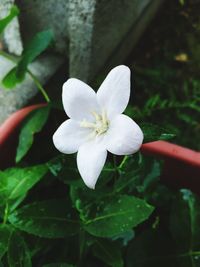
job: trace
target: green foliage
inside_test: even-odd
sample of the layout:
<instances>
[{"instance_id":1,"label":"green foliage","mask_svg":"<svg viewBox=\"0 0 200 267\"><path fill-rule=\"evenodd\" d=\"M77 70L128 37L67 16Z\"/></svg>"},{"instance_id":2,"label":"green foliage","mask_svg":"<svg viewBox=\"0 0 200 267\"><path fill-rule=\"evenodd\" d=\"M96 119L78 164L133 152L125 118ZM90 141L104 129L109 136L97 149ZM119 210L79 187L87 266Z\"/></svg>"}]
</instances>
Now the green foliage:
<instances>
[{"instance_id":1,"label":"green foliage","mask_svg":"<svg viewBox=\"0 0 200 267\"><path fill-rule=\"evenodd\" d=\"M46 50L51 43L53 39L53 33L51 30L47 30L45 31L44 31L37 33L25 48L23 52L21 60L18 63L16 72L16 76L19 78L24 78L25 74L27 70L28 65L37 58L40 54Z\"/></svg>"},{"instance_id":2,"label":"green foliage","mask_svg":"<svg viewBox=\"0 0 200 267\"><path fill-rule=\"evenodd\" d=\"M1 203L0 205L4 204L9 201L25 195L29 189L30 189L46 174L48 169L47 169L46 165L38 165L36 166L24 168L11 168L0 172L0 197Z\"/></svg>"},{"instance_id":3,"label":"green foliage","mask_svg":"<svg viewBox=\"0 0 200 267\"><path fill-rule=\"evenodd\" d=\"M198 197L194 195L190 190L183 189L173 199L169 215L170 224L166 224L162 219L162 213L160 216L160 221L153 227L142 232L137 238L132 240L128 250L127 259L127 266L146 267L160 266L160 265L168 267L195 267L200 265L199 257L200 253L199 249L200 245L199 236L200 232L199 230L200 216L199 209L200 201Z\"/></svg>"},{"instance_id":4,"label":"green foliage","mask_svg":"<svg viewBox=\"0 0 200 267\"><path fill-rule=\"evenodd\" d=\"M142 45L138 46L135 51L132 63L135 74L133 78L134 88L139 88L139 93L134 95L134 102L138 106L131 109L131 113L136 121L141 122L146 121L170 129L171 133L177 134L173 142L198 150L200 147L197 143L199 132L200 93L199 89L200 85L199 73L200 67L199 39L200 35L199 27L200 23L198 11L199 7L199 1L187 1L184 6L179 5L178 1L169 2L161 12L161 16L152 24L151 31L148 31L141 42ZM167 23L166 18L170 18Z\"/></svg>"},{"instance_id":5,"label":"green foliage","mask_svg":"<svg viewBox=\"0 0 200 267\"><path fill-rule=\"evenodd\" d=\"M149 123L141 123L140 126L144 134L144 143L149 142L155 141L158 140L167 140L171 139L176 135L174 134L169 132L171 131L168 130L153 124Z\"/></svg>"},{"instance_id":6,"label":"green foliage","mask_svg":"<svg viewBox=\"0 0 200 267\"><path fill-rule=\"evenodd\" d=\"M47 120L49 115L49 111L50 111L48 106L32 111L31 113L25 121L22 126L19 138L19 143L17 148L16 161L17 162L19 162L26 154L32 145L33 143L34 135L39 132L41 131Z\"/></svg>"},{"instance_id":7,"label":"green foliage","mask_svg":"<svg viewBox=\"0 0 200 267\"><path fill-rule=\"evenodd\" d=\"M20 267L24 266L28 267L32 267L31 258L31 256L28 248L25 242L25 241L19 232L15 231L13 231L9 240L8 249L8 253L7 255L8 259L9 267Z\"/></svg>"},{"instance_id":8,"label":"green foliage","mask_svg":"<svg viewBox=\"0 0 200 267\"><path fill-rule=\"evenodd\" d=\"M4 18L0 20L0 35L3 32L6 27L13 19L15 17L19 15L19 10L17 6L15 5L13 5L10 10L10 13Z\"/></svg>"},{"instance_id":9,"label":"green foliage","mask_svg":"<svg viewBox=\"0 0 200 267\"><path fill-rule=\"evenodd\" d=\"M41 237L52 238L63 238L69 235L75 234L79 229L79 220L71 218L73 217L72 211L67 209L67 204L68 204L66 200L62 200L56 199L58 200L51 200L39 202L32 203L25 206L19 209L14 211L8 218L11 224L21 230Z\"/></svg>"},{"instance_id":10,"label":"green foliage","mask_svg":"<svg viewBox=\"0 0 200 267\"><path fill-rule=\"evenodd\" d=\"M16 76L16 73L17 67L15 67L11 69L6 75L3 79L2 81L3 85L7 88L11 88L15 86L18 83L22 82L24 80L19 78Z\"/></svg>"},{"instance_id":11,"label":"green foliage","mask_svg":"<svg viewBox=\"0 0 200 267\"><path fill-rule=\"evenodd\" d=\"M22 82L24 80L26 72L28 71L28 65L38 57L41 53L45 51L52 41L53 39L53 34L51 30L41 32L37 33L25 48L22 55L21 59L20 59L15 67L9 71L3 79L2 82L4 86L8 89L14 88L17 84Z\"/></svg>"},{"instance_id":12,"label":"green foliage","mask_svg":"<svg viewBox=\"0 0 200 267\"><path fill-rule=\"evenodd\" d=\"M0 241L0 259L2 259L2 258L6 252L8 248L9 241L12 234L12 230L9 226L5 225L0 225L0 238L1 236Z\"/></svg>"},{"instance_id":13,"label":"green foliage","mask_svg":"<svg viewBox=\"0 0 200 267\"><path fill-rule=\"evenodd\" d=\"M49 161L47 165L48 165L49 169L53 176L57 177L59 180L68 185L83 186L84 184L82 180L78 171L75 158L71 157L68 157L63 155L59 155L59 156ZM67 172L67 176L66 174Z\"/></svg>"},{"instance_id":14,"label":"green foliage","mask_svg":"<svg viewBox=\"0 0 200 267\"><path fill-rule=\"evenodd\" d=\"M200 221L200 201L198 197L194 195L190 190L182 189L179 196L177 196L176 200L173 205L170 218L170 227L172 235L175 241L176 249L177 253L184 255L183 259L179 258L180 265L184 267L187 266L199 266L200 262L199 255L200 257L199 247L200 249L200 231L199 227ZM181 227L179 226L181 222Z\"/></svg>"},{"instance_id":15,"label":"green foliage","mask_svg":"<svg viewBox=\"0 0 200 267\"><path fill-rule=\"evenodd\" d=\"M120 234L125 232L130 229L136 226L140 223L144 221L149 217L153 210L153 207L147 204L144 200L131 196L126 195L122 195L117 198L114 198L108 202L109 204L97 206L97 211L86 219L85 218L84 227L90 234L101 237L112 237Z\"/></svg>"}]
</instances>

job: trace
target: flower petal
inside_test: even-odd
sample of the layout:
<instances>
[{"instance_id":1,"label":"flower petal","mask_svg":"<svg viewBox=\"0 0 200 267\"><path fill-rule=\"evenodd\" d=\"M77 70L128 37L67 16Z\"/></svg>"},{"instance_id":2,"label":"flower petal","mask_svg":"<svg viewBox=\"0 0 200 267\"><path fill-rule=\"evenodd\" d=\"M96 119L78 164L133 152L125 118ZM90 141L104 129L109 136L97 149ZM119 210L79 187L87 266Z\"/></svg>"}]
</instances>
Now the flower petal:
<instances>
[{"instance_id":1,"label":"flower petal","mask_svg":"<svg viewBox=\"0 0 200 267\"><path fill-rule=\"evenodd\" d=\"M105 148L98 143L94 141L93 141L86 143L81 146L78 151L77 157L77 161L78 169L84 182L89 188L94 189L98 178L105 163L107 155L107 152Z\"/></svg>"},{"instance_id":2,"label":"flower petal","mask_svg":"<svg viewBox=\"0 0 200 267\"><path fill-rule=\"evenodd\" d=\"M81 121L84 119L88 120L92 120L93 116L91 112L98 111L98 106L96 94L95 92L90 86L83 82L77 79L73 78L71 78L64 83L62 96L63 104L65 111L69 117L75 120Z\"/></svg>"},{"instance_id":3,"label":"flower petal","mask_svg":"<svg viewBox=\"0 0 200 267\"><path fill-rule=\"evenodd\" d=\"M69 119L62 123L53 136L53 141L56 148L61 152L67 154L69 154L77 152L80 146L85 142L86 142L88 134L88 129L87 129L80 127L79 123L71 119Z\"/></svg>"},{"instance_id":4,"label":"flower petal","mask_svg":"<svg viewBox=\"0 0 200 267\"><path fill-rule=\"evenodd\" d=\"M97 99L101 107L106 110L108 117L110 118L123 112L127 106L130 96L130 70L127 66L121 65L120 65L111 70L101 85L97 93Z\"/></svg>"},{"instance_id":5,"label":"flower petal","mask_svg":"<svg viewBox=\"0 0 200 267\"><path fill-rule=\"evenodd\" d=\"M106 135L105 141L106 143L107 150L112 153L118 155L128 155L137 152L142 144L143 140L143 133L139 126L129 117L125 115L121 114L121 115L116 116L110 123L109 129Z\"/></svg>"}]
</instances>

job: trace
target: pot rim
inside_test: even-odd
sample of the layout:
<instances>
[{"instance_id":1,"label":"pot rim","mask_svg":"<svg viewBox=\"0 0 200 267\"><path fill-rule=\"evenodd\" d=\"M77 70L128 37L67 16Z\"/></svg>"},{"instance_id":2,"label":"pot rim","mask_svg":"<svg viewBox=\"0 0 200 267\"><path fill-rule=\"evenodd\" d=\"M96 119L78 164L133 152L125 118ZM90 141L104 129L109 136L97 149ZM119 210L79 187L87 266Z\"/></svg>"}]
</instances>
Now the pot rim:
<instances>
[{"instance_id":1,"label":"pot rim","mask_svg":"<svg viewBox=\"0 0 200 267\"><path fill-rule=\"evenodd\" d=\"M165 141L157 141L146 143L141 146L141 152L144 154L159 157L165 159L171 159L181 161L189 165L194 166L200 168L200 152L195 151L191 149L178 145ZM8 118L0 127L0 149L14 133L19 127L21 123L27 116L30 112L38 108L45 106L47 104L41 103L42 104L37 104L25 107L17 111L12 114Z\"/></svg>"}]
</instances>

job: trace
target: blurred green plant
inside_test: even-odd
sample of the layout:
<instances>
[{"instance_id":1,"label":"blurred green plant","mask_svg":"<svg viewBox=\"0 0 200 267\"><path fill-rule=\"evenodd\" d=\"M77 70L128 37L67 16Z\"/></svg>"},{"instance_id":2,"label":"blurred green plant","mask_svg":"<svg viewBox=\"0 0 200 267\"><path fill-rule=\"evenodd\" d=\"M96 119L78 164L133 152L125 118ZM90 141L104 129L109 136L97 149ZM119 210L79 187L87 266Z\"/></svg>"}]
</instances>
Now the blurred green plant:
<instances>
[{"instance_id":1,"label":"blurred green plant","mask_svg":"<svg viewBox=\"0 0 200 267\"><path fill-rule=\"evenodd\" d=\"M32 40L30 42L24 49L21 57L18 61L16 67L12 68L9 72L3 79L3 82L2 80L4 86L9 89L13 88L18 84L16 83L20 83L24 80L26 72L28 72L30 76L34 79L34 75L28 69L28 65L34 60L49 46L53 39L53 34L51 30L47 30L36 34Z\"/></svg>"},{"instance_id":2,"label":"blurred green plant","mask_svg":"<svg viewBox=\"0 0 200 267\"><path fill-rule=\"evenodd\" d=\"M2 33L7 26L13 19L14 17L18 16L20 12L17 6L15 5L13 5L10 10L10 13L4 18L0 20L0 34Z\"/></svg>"},{"instance_id":3,"label":"blurred green plant","mask_svg":"<svg viewBox=\"0 0 200 267\"><path fill-rule=\"evenodd\" d=\"M17 57L9 54L2 50L0 50L0 55L15 63L15 65L5 76L2 81L3 86L7 89L15 88L17 84L19 84L24 81L26 74L28 74L33 80L36 86L43 96L47 102L51 102L50 101L49 97L45 90L37 78L28 67L30 63L34 61L37 57L47 49L53 41L54 38L52 30L46 30L36 34L25 47L21 56ZM6 27L12 20L15 17L19 15L19 9L15 5L11 7L9 15L0 21L0 33L2 33Z\"/></svg>"}]
</instances>

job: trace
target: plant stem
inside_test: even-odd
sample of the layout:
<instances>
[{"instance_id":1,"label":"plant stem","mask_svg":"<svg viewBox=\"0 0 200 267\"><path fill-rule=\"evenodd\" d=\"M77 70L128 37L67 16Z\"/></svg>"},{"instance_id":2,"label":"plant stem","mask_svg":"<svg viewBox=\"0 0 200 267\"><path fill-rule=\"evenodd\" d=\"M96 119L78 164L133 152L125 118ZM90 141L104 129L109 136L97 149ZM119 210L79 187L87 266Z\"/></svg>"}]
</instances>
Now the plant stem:
<instances>
[{"instance_id":1,"label":"plant stem","mask_svg":"<svg viewBox=\"0 0 200 267\"><path fill-rule=\"evenodd\" d=\"M8 217L8 213L9 209L8 204L7 202L5 208L4 213L3 224L5 225L7 221Z\"/></svg>"},{"instance_id":2,"label":"plant stem","mask_svg":"<svg viewBox=\"0 0 200 267\"><path fill-rule=\"evenodd\" d=\"M48 95L43 87L35 75L28 69L27 68L27 72L33 80L35 84L39 90L40 91L47 102L48 104L50 101L50 99ZM4 51L0 50L0 55L13 62L17 64L19 60L19 58L15 56L13 56L9 54Z\"/></svg>"},{"instance_id":3,"label":"plant stem","mask_svg":"<svg viewBox=\"0 0 200 267\"><path fill-rule=\"evenodd\" d=\"M128 158L127 154L126 157L125 155L122 161L118 167L118 169L121 169L125 163Z\"/></svg>"},{"instance_id":4,"label":"plant stem","mask_svg":"<svg viewBox=\"0 0 200 267\"><path fill-rule=\"evenodd\" d=\"M35 84L43 96L47 102L48 103L50 102L50 98L49 97L45 90L37 78L30 70L27 70L27 72L33 80Z\"/></svg>"},{"instance_id":5,"label":"plant stem","mask_svg":"<svg viewBox=\"0 0 200 267\"><path fill-rule=\"evenodd\" d=\"M0 55L9 60L15 63L17 63L19 60L20 59L16 56L11 55L2 50L0 50Z\"/></svg>"}]
</instances>

